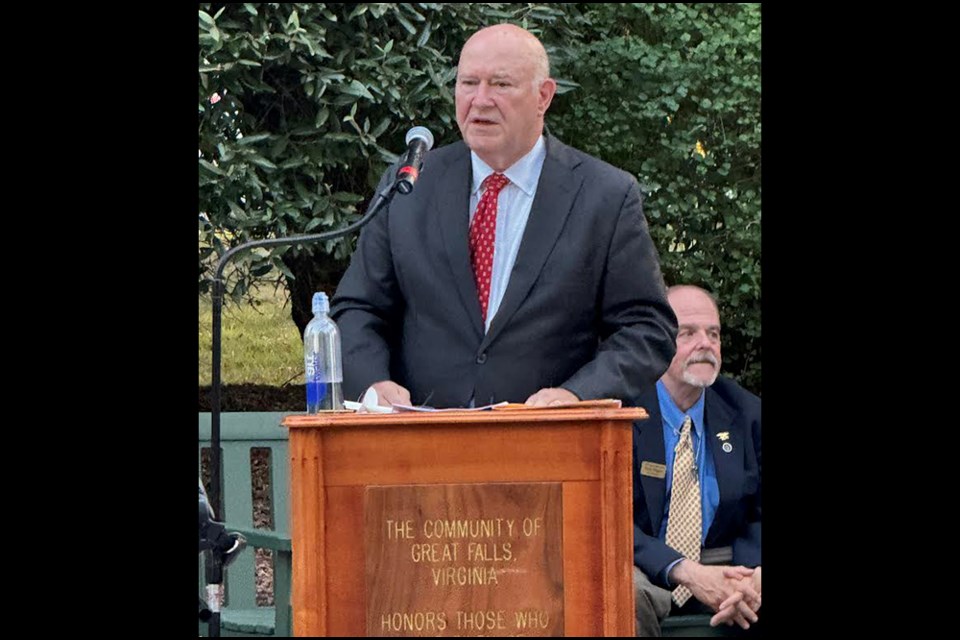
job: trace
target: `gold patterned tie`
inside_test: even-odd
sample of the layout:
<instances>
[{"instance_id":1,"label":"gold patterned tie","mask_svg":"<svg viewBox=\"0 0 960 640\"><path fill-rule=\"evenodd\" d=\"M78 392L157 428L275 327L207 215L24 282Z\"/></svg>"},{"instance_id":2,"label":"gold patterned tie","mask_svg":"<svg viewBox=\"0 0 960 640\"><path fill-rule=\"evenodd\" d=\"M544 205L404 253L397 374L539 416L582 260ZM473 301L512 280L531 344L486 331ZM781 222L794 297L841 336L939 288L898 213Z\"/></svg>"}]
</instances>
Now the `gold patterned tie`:
<instances>
[{"instance_id":1,"label":"gold patterned tie","mask_svg":"<svg viewBox=\"0 0 960 640\"><path fill-rule=\"evenodd\" d=\"M691 435L692 421L688 415L681 426L680 438L674 450L675 456L673 468L672 486L666 535L666 544L682 554L686 558L696 561L700 560L702 521L700 485L694 462L694 454ZM692 594L685 586L679 586L673 591L672 598L681 607Z\"/></svg>"}]
</instances>

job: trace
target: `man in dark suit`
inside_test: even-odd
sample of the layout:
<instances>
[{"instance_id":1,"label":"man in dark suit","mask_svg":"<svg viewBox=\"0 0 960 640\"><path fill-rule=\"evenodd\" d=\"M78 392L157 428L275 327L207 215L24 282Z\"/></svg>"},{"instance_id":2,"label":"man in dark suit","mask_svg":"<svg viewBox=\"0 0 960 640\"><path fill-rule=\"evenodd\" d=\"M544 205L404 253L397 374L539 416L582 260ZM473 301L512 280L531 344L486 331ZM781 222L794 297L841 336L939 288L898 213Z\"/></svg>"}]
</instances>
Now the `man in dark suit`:
<instances>
[{"instance_id":1,"label":"man in dark suit","mask_svg":"<svg viewBox=\"0 0 960 640\"><path fill-rule=\"evenodd\" d=\"M634 538L637 635L660 636L660 621L671 614L714 612L711 625L736 623L745 629L757 621L761 590L760 431L760 399L730 379L718 378L721 361L719 308L711 295L697 286L681 285L668 288L668 298L678 320L677 349L671 365L659 381L641 395L640 405L647 409L650 418L634 424ZM695 530L689 549L683 553L683 527L692 523ZM682 519L685 507L694 505L690 521ZM687 464L682 459L684 445L690 448Z\"/></svg>"},{"instance_id":2,"label":"man in dark suit","mask_svg":"<svg viewBox=\"0 0 960 640\"><path fill-rule=\"evenodd\" d=\"M372 386L382 403L427 403L440 407L463 407L507 400L539 406L610 397L634 403L640 388L653 383L666 368L675 349L675 319L667 303L658 257L642 213L640 193L634 177L543 134L544 116L556 90L543 46L531 33L506 23L477 31L464 45L457 70L456 115L463 141L428 152L413 193L397 197L364 230L333 301L333 316L341 330L345 397L355 398ZM383 176L381 189L394 177L395 166Z\"/></svg>"}]
</instances>

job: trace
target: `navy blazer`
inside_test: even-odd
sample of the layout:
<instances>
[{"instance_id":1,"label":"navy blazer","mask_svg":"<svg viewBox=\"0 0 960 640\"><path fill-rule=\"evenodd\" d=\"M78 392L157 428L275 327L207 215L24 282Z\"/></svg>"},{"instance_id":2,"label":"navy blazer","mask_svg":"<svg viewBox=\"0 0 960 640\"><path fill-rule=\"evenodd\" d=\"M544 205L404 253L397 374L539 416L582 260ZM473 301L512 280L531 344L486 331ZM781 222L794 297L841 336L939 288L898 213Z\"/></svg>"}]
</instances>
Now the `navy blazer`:
<instances>
[{"instance_id":1,"label":"navy blazer","mask_svg":"<svg viewBox=\"0 0 960 640\"><path fill-rule=\"evenodd\" d=\"M484 330L468 248L469 201L472 173L469 148L461 141L428 152L413 193L399 195L363 229L351 261L332 301L332 315L341 330L345 398L356 398L373 382L390 379L410 390L412 402L444 407L505 401L521 402L541 388L562 386L583 399L611 397L633 404L642 387L654 383L668 366L675 351L676 318L668 304L657 253L642 212L640 191L633 176L547 136L545 159L529 218L505 294L487 334ZM394 166L382 178L378 192L393 177Z\"/></svg>"},{"instance_id":2,"label":"navy blazer","mask_svg":"<svg viewBox=\"0 0 960 640\"><path fill-rule=\"evenodd\" d=\"M714 384L706 389L704 413L707 430L705 444L715 463L719 493L719 502L714 520L703 545L707 548L733 546L733 564L754 567L761 564L761 513L760 500L761 478L761 421L760 398L746 390L730 378L718 377ZM640 468L643 461L666 464L661 411L655 385L643 393L640 404L649 413L650 419L634 422L633 464L634 510L634 548L635 564L658 586L669 588L661 574L670 563L683 556L658 539L666 496L666 479L640 474ZM717 433L726 432L732 448L729 453L723 451Z\"/></svg>"}]
</instances>

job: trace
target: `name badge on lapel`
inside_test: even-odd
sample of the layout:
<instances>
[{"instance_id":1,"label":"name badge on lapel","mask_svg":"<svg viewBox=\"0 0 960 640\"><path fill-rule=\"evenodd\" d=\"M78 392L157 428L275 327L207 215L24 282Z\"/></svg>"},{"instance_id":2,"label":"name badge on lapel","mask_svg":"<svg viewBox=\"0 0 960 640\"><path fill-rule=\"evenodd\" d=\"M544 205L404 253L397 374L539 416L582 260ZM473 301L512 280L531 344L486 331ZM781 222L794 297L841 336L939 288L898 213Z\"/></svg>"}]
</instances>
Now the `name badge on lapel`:
<instances>
[{"instance_id":1,"label":"name badge on lapel","mask_svg":"<svg viewBox=\"0 0 960 640\"><path fill-rule=\"evenodd\" d=\"M655 478L661 479L665 478L666 472L666 465L652 462L650 461L643 461L641 464L640 473L643 475Z\"/></svg>"}]
</instances>

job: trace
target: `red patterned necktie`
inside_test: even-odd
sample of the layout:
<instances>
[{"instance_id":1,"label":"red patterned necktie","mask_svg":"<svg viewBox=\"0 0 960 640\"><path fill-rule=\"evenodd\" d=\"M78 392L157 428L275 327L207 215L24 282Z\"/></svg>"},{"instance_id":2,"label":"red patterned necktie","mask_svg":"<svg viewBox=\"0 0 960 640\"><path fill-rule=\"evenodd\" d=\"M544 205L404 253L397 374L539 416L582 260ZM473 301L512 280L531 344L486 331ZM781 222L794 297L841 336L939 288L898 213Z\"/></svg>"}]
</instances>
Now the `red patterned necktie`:
<instances>
[{"instance_id":1,"label":"red patterned necktie","mask_svg":"<svg viewBox=\"0 0 960 640\"><path fill-rule=\"evenodd\" d=\"M484 180L482 186L484 190L478 204L469 232L469 245L471 262L474 272L483 322L486 322L491 282L497 214L497 200L500 191L510 180L501 173L493 173Z\"/></svg>"}]
</instances>

